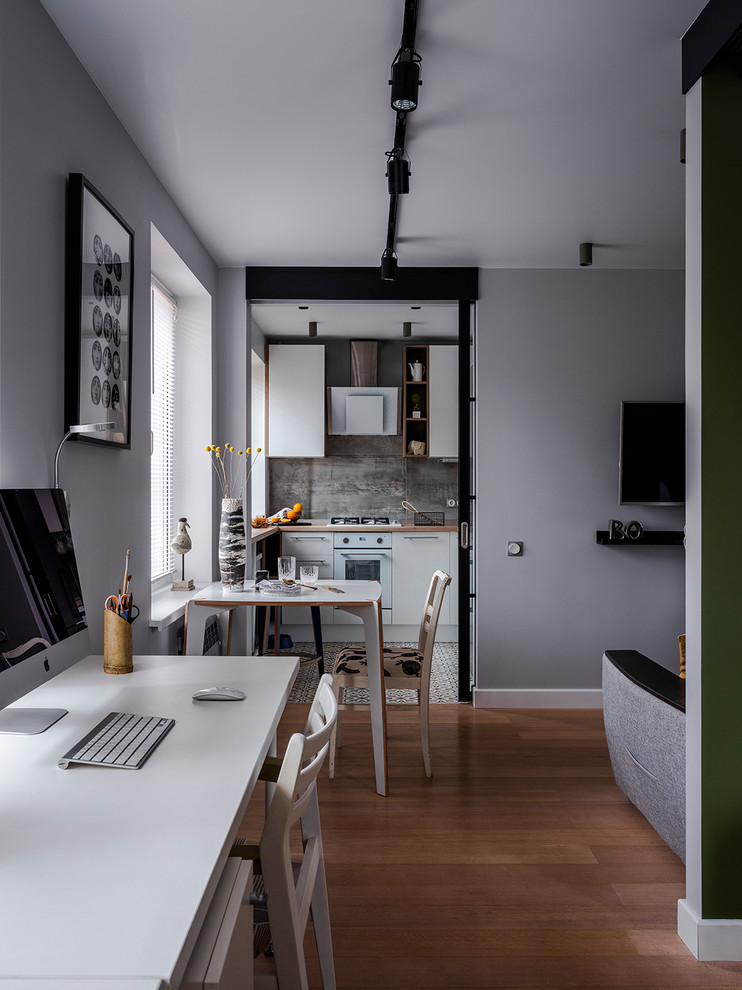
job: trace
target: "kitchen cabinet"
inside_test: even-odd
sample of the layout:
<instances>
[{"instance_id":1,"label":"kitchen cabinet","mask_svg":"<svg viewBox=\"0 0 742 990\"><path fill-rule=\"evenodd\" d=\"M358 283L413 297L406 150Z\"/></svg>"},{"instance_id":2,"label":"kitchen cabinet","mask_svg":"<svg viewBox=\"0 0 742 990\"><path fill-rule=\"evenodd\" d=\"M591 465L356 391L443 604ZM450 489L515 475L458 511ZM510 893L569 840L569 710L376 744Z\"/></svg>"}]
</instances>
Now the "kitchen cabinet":
<instances>
[{"instance_id":1,"label":"kitchen cabinet","mask_svg":"<svg viewBox=\"0 0 742 990\"><path fill-rule=\"evenodd\" d=\"M425 597L433 572L438 568L453 576L451 568L451 537L458 535L447 532L436 533L427 530L420 532L408 531L392 534L392 625L419 625L422 617ZM448 588L442 605L439 624L446 625L451 623L451 614L457 615L456 608L451 612L452 587ZM454 554L454 566L457 559Z\"/></svg>"},{"instance_id":2,"label":"kitchen cabinet","mask_svg":"<svg viewBox=\"0 0 742 990\"><path fill-rule=\"evenodd\" d=\"M325 346L317 344L271 344L268 348L268 404L267 455L273 457L323 457L325 452Z\"/></svg>"},{"instance_id":3,"label":"kitchen cabinet","mask_svg":"<svg viewBox=\"0 0 742 990\"><path fill-rule=\"evenodd\" d=\"M297 531L289 533L282 529L281 538L281 554L296 557L296 580L300 580L300 566L310 564L318 565L320 582L332 583L333 575L333 534L329 532L314 533ZM309 607L294 606L282 610L282 626L299 625L311 625L311 616ZM332 624L334 620L334 609L330 607L320 607L322 626Z\"/></svg>"},{"instance_id":4,"label":"kitchen cabinet","mask_svg":"<svg viewBox=\"0 0 742 990\"><path fill-rule=\"evenodd\" d=\"M430 345L428 349L429 434L428 452L430 457L458 457L458 347L454 345Z\"/></svg>"}]
</instances>

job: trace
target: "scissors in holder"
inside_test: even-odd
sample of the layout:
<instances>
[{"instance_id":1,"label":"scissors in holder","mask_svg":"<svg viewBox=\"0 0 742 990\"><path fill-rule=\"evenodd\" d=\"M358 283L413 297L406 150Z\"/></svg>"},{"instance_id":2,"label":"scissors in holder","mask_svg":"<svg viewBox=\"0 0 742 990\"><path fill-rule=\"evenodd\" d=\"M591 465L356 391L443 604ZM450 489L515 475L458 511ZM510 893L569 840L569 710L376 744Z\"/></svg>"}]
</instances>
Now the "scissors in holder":
<instances>
[{"instance_id":1,"label":"scissors in holder","mask_svg":"<svg viewBox=\"0 0 742 990\"><path fill-rule=\"evenodd\" d=\"M129 616L132 608L131 595L127 594L123 594L119 596L111 595L105 600L105 609L117 612L123 618L129 621ZM140 610L137 607L137 616Z\"/></svg>"}]
</instances>

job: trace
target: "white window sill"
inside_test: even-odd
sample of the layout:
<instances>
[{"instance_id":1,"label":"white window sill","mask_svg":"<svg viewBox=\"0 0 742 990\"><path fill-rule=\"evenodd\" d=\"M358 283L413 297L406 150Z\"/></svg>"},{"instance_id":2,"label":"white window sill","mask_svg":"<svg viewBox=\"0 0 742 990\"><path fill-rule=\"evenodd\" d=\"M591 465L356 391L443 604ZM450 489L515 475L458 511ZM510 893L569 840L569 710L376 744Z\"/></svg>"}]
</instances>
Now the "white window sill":
<instances>
[{"instance_id":1,"label":"white window sill","mask_svg":"<svg viewBox=\"0 0 742 990\"><path fill-rule=\"evenodd\" d=\"M186 603L199 591L206 587L211 582L203 581L195 581L195 587L187 591L174 591L168 586L152 592L150 614L149 627L161 631L184 616Z\"/></svg>"}]
</instances>

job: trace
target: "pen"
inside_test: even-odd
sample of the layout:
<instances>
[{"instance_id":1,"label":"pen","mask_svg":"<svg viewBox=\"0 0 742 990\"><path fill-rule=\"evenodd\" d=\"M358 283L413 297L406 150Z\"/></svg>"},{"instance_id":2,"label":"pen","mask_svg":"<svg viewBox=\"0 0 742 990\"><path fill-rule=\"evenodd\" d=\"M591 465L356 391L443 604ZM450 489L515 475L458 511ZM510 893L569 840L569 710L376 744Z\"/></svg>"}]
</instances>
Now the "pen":
<instances>
[{"instance_id":1,"label":"pen","mask_svg":"<svg viewBox=\"0 0 742 990\"><path fill-rule=\"evenodd\" d=\"M126 553L124 575L122 589L122 593L124 596L127 592L127 585L130 577L129 572L129 566L131 553L131 549L127 549Z\"/></svg>"}]
</instances>

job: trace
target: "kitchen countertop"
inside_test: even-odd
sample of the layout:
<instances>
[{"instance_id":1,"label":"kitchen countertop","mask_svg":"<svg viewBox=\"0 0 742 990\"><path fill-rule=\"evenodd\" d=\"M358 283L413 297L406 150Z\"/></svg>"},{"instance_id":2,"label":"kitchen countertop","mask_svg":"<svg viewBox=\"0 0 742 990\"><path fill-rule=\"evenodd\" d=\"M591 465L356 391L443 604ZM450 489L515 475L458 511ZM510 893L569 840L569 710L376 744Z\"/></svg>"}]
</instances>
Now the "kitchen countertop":
<instances>
[{"instance_id":1,"label":"kitchen countertop","mask_svg":"<svg viewBox=\"0 0 742 990\"><path fill-rule=\"evenodd\" d=\"M331 532L335 533L352 532L414 532L456 532L459 527L455 524L448 524L441 526L430 525L424 526L403 523L402 525L377 525L365 526L361 525L337 526L331 526L325 521L308 521L307 523L282 525L275 527L282 532Z\"/></svg>"}]
</instances>

